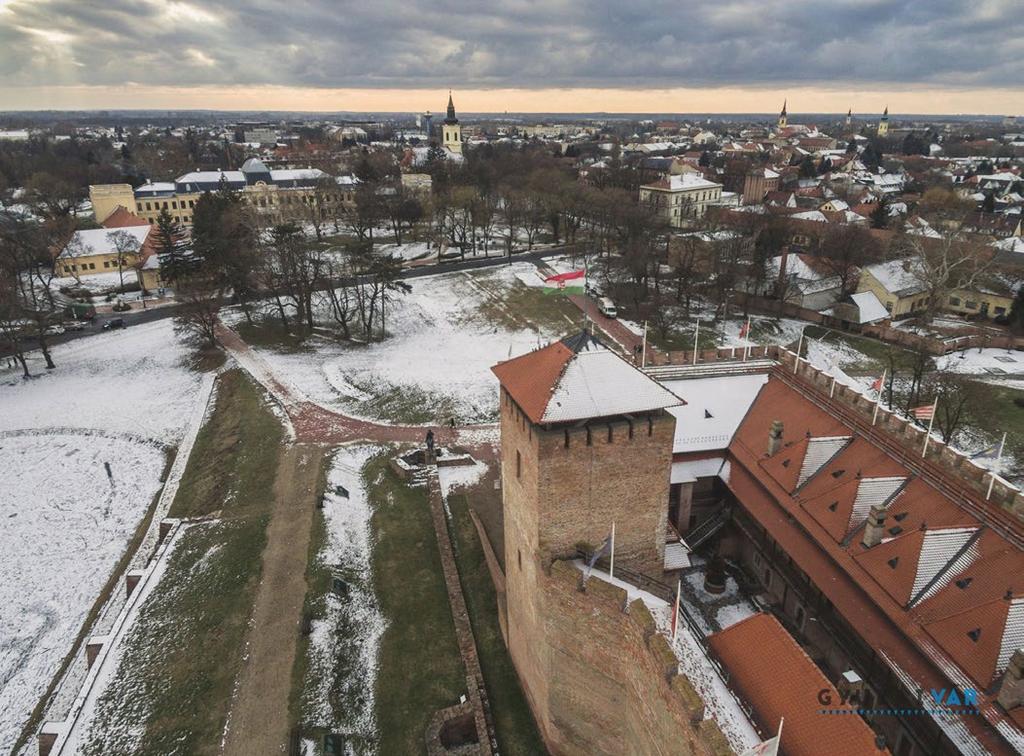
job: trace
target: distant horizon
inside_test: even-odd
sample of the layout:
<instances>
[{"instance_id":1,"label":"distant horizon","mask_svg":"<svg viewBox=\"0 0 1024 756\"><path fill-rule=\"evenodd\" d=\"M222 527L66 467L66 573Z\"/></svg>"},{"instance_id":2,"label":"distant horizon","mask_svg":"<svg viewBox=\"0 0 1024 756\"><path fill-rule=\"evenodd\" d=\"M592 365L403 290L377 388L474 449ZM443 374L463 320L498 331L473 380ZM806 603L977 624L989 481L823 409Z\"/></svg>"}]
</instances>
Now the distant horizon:
<instances>
[{"instance_id":1,"label":"distant horizon","mask_svg":"<svg viewBox=\"0 0 1024 756\"><path fill-rule=\"evenodd\" d=\"M631 89L593 88L557 89L452 89L457 112L487 115L516 114L628 116L648 114L742 116L775 114L786 101L790 118L806 115L843 115L852 108L854 116L877 117L887 106L893 120L912 117L1004 117L1024 114L1024 89L924 90L813 89L804 87L761 89L724 87L716 88ZM128 111L168 111L338 113L402 114L445 111L448 89L334 89L269 86L245 87L158 87L135 85L100 87L73 85L45 87L0 87L0 113ZM686 103L686 109L665 106Z\"/></svg>"}]
</instances>

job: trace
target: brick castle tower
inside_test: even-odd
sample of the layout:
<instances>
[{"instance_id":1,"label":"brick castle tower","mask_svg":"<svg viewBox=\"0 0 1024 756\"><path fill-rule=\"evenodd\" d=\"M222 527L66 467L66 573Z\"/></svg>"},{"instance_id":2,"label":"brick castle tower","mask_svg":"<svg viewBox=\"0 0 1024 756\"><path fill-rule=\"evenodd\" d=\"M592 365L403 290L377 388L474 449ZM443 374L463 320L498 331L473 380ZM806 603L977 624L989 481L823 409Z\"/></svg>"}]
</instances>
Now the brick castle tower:
<instances>
[{"instance_id":1,"label":"brick castle tower","mask_svg":"<svg viewBox=\"0 0 1024 756\"><path fill-rule=\"evenodd\" d=\"M508 644L512 658L543 732L550 734L558 725L546 720L552 708L549 698L552 665L543 643L545 615L559 609L545 605L544 582L554 560L573 557L580 547L594 549L608 536L613 522L616 526L615 565L662 578L675 418L664 410L683 401L585 332L493 367L500 382L501 451Z\"/></svg>"}]
</instances>

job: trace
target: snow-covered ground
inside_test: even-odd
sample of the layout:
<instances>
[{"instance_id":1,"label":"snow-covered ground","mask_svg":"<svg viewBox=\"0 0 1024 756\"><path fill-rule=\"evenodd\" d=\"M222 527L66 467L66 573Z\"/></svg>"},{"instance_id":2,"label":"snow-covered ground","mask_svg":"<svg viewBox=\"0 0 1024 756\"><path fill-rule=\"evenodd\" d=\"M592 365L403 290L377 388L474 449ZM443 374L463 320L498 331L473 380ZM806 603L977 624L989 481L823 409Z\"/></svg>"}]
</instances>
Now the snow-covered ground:
<instances>
[{"instance_id":1,"label":"snow-covered ground","mask_svg":"<svg viewBox=\"0 0 1024 756\"><path fill-rule=\"evenodd\" d=\"M1024 375L1024 352L988 348L979 350L975 348L949 354L936 358L936 368L941 371L965 374L982 375L1001 375L1005 374Z\"/></svg>"},{"instance_id":2,"label":"snow-covered ground","mask_svg":"<svg viewBox=\"0 0 1024 756\"><path fill-rule=\"evenodd\" d=\"M167 320L79 339L53 349L57 369L46 372L38 355L29 357L34 378L23 380L20 371L4 366L0 371L0 519L4 524L0 537L0 626L4 627L0 658L0 751L8 749L73 643L86 616L160 486L160 477L165 465L164 447L179 443L199 392L200 378L185 367L186 350L175 339L171 322ZM109 479L103 462L112 465Z\"/></svg>"},{"instance_id":3,"label":"snow-covered ground","mask_svg":"<svg viewBox=\"0 0 1024 756\"><path fill-rule=\"evenodd\" d=\"M0 656L0 752L9 750L29 715L68 652L88 612L159 487L165 458L160 446L113 435L56 432L39 435L0 435L0 522L0 540L0 627L4 627ZM111 466L111 478L105 471L107 461Z\"/></svg>"},{"instance_id":4,"label":"snow-covered ground","mask_svg":"<svg viewBox=\"0 0 1024 756\"><path fill-rule=\"evenodd\" d=\"M37 352L29 359L33 379L23 381L20 370L0 365L0 431L24 428L80 428L132 434L173 444L179 440L198 392L200 377L185 367L187 351L175 337L170 319L86 337L53 348L56 370L46 371Z\"/></svg>"},{"instance_id":5,"label":"snow-covered ground","mask_svg":"<svg viewBox=\"0 0 1024 756\"><path fill-rule=\"evenodd\" d=\"M348 594L343 598L328 593L324 615L312 622L303 706L303 725L347 733L366 744L375 742L374 694L379 643L387 624L374 595L371 568L370 518L372 514L363 477L363 468L378 448L370 446L342 448L331 462L323 511L327 532L326 541L318 557L319 563L329 566L347 584ZM336 690L336 677L339 664L343 668L341 703L332 707L332 690ZM339 487L347 490L347 497L341 493Z\"/></svg>"},{"instance_id":6,"label":"snow-covered ground","mask_svg":"<svg viewBox=\"0 0 1024 756\"><path fill-rule=\"evenodd\" d=\"M525 285L522 279L537 278L535 267L529 263L516 263L509 266L469 272L447 273L412 280L413 292L397 300L387 311L387 340L366 345L343 344L323 339L317 340L315 351L285 352L256 347L257 352L295 393L330 409L356 416L380 419L380 413L364 405L375 395L409 396L421 406L445 406L462 421L477 422L492 419L497 407L496 385L490 369L496 363L527 352L563 335L565 329L538 332L525 328L515 330L496 323L479 312L483 305L500 308L507 306L494 293ZM524 313L506 312L510 318L523 317ZM448 416L433 418L433 422L444 422Z\"/></svg>"}]
</instances>

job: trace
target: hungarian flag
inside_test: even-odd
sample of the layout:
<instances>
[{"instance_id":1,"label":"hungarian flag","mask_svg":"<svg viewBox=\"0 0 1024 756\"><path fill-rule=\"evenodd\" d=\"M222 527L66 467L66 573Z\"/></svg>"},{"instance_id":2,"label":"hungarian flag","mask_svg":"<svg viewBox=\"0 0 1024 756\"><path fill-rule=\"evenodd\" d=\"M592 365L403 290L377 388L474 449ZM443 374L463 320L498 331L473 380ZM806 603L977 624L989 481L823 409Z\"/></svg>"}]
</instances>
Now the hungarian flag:
<instances>
[{"instance_id":1,"label":"hungarian flag","mask_svg":"<svg viewBox=\"0 0 1024 756\"><path fill-rule=\"evenodd\" d=\"M881 391L883 383L884 376L881 376L875 380L871 385L871 389L875 391Z\"/></svg>"},{"instance_id":2,"label":"hungarian flag","mask_svg":"<svg viewBox=\"0 0 1024 756\"><path fill-rule=\"evenodd\" d=\"M583 294L585 282L585 271L579 270L554 275L545 279L545 293Z\"/></svg>"},{"instance_id":3,"label":"hungarian flag","mask_svg":"<svg viewBox=\"0 0 1024 756\"><path fill-rule=\"evenodd\" d=\"M935 405L926 405L921 407L913 408L911 411L915 419L925 421L930 421L934 415Z\"/></svg>"}]
</instances>

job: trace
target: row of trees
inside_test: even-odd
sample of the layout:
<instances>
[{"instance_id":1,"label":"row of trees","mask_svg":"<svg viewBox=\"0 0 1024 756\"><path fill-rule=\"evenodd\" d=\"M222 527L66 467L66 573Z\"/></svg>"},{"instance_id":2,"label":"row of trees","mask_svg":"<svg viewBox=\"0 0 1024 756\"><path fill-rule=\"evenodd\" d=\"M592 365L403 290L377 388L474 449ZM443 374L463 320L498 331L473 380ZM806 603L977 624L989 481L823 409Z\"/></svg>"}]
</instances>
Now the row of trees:
<instances>
[{"instance_id":1,"label":"row of trees","mask_svg":"<svg viewBox=\"0 0 1024 756\"><path fill-rule=\"evenodd\" d=\"M191 237L187 237L167 213L162 213L154 235L162 279L175 288L182 305L177 322L180 331L207 345L214 345L219 308L229 300L237 303L249 323L260 314L274 318L286 332L304 336L325 322L335 325L345 339L373 340L385 334L387 309L395 297L411 290L400 278L401 261L374 249L373 243L358 237L340 246L325 246L299 224L287 221L269 226L237 193L225 188L202 196L195 207Z\"/></svg>"}]
</instances>

